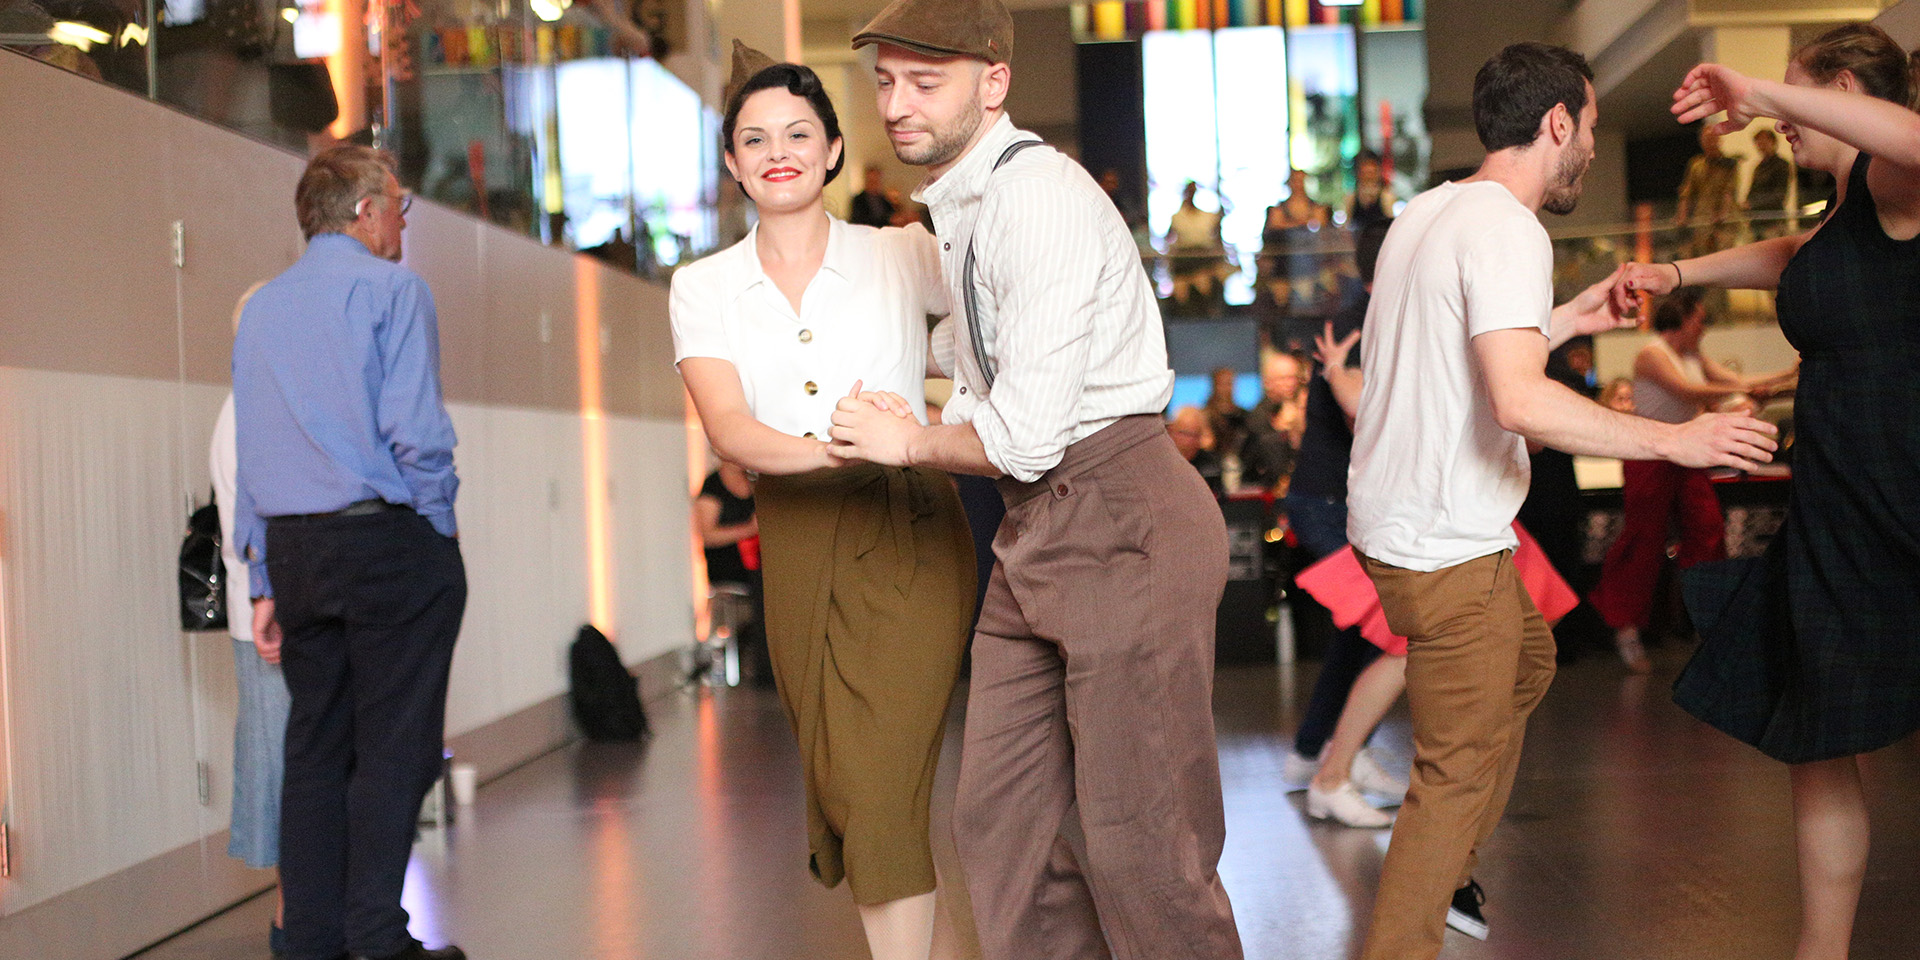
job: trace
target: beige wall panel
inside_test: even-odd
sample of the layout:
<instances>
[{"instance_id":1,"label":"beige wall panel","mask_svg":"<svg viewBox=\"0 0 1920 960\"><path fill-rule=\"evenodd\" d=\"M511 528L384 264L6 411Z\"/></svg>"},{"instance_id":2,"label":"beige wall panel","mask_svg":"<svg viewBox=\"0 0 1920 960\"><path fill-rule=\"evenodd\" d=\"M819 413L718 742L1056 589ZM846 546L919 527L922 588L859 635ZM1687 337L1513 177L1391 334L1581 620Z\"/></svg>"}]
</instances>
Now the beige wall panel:
<instances>
[{"instance_id":1,"label":"beige wall panel","mask_svg":"<svg viewBox=\"0 0 1920 960\"><path fill-rule=\"evenodd\" d=\"M609 352L603 356L605 403L609 414L640 417L650 420L682 420L684 407L683 387L674 364L668 313L668 289L658 285L644 283L603 267L595 267L602 281L600 296L604 312L614 323Z\"/></svg>"},{"instance_id":2,"label":"beige wall panel","mask_svg":"<svg viewBox=\"0 0 1920 960\"><path fill-rule=\"evenodd\" d=\"M0 365L91 371L129 376L173 376L176 369L173 270L169 261L171 212L165 174L152 153L135 159L122 146L129 141L163 143L169 113L114 89L73 76L10 53L0 59L0 128L9 131L6 148L0 152L0 283L8 292L0 301ZM143 322L164 316L166 323Z\"/></svg>"},{"instance_id":3,"label":"beige wall panel","mask_svg":"<svg viewBox=\"0 0 1920 960\"><path fill-rule=\"evenodd\" d=\"M487 379L478 392L486 403L579 410L576 322L572 304L573 269L562 272L543 269L549 252L488 230L481 237L479 261L485 301ZM548 338L543 343L541 317L543 310L548 316Z\"/></svg>"},{"instance_id":4,"label":"beige wall panel","mask_svg":"<svg viewBox=\"0 0 1920 960\"><path fill-rule=\"evenodd\" d=\"M237 296L254 282L284 270L303 249L291 198L303 161L294 155L157 106L118 90L12 55L0 58L0 128L36 132L0 154L0 258L10 295L0 309L0 365L162 378L177 376L183 341L188 381L225 384L230 370L230 318ZM650 370L645 377L606 381L605 409L613 415L679 417L679 387L672 373L664 288L422 201L410 213L406 263L429 281L442 317L443 380L449 400L579 410L576 309L590 280L609 333L606 369ZM171 224L184 225L185 265L172 268ZM543 311L550 338L541 341Z\"/></svg>"},{"instance_id":5,"label":"beige wall panel","mask_svg":"<svg viewBox=\"0 0 1920 960\"><path fill-rule=\"evenodd\" d=\"M407 216L403 263L426 278L433 295L440 331L443 391L448 402L485 402L488 378L487 347L489 339L486 300L487 292L479 254L480 236L490 227L433 203L417 199ZM536 402L530 395L524 402L530 405Z\"/></svg>"},{"instance_id":6,"label":"beige wall panel","mask_svg":"<svg viewBox=\"0 0 1920 960\"><path fill-rule=\"evenodd\" d=\"M178 272L186 380L223 386L230 381L233 311L241 294L254 284L281 273L297 259L304 248L292 197L304 164L301 158L226 131L212 130L202 122L168 110L162 140L156 143L126 142L116 146L132 164L155 166L154 184L164 190L167 198L161 240L135 239L126 255L168 254L165 230L174 219L182 222L184 265ZM171 280L165 295L155 306L165 310L160 328L172 327L174 300ZM151 111L151 104L125 97L119 106L129 112Z\"/></svg>"}]
</instances>

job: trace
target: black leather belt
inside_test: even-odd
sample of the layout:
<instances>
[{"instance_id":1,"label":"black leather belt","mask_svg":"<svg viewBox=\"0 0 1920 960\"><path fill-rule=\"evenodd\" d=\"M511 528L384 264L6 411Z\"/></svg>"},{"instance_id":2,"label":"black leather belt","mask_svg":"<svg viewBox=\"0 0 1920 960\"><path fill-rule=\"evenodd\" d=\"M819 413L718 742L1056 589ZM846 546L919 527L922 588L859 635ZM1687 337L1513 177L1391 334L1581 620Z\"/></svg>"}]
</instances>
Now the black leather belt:
<instances>
[{"instance_id":1,"label":"black leather belt","mask_svg":"<svg viewBox=\"0 0 1920 960\"><path fill-rule=\"evenodd\" d=\"M272 520L307 520L364 516L393 511L412 510L410 506L393 504L377 498L357 501L337 511L310 514L290 515L268 518Z\"/></svg>"}]
</instances>

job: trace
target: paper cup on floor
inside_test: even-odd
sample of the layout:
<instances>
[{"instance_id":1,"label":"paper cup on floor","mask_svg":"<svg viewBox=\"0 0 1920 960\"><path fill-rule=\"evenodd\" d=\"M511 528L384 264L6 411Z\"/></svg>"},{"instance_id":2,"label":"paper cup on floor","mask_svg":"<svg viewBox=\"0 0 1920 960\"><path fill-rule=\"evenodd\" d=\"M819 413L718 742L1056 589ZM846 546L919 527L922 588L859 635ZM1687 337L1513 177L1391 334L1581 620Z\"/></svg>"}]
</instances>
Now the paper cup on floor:
<instances>
[{"instance_id":1,"label":"paper cup on floor","mask_svg":"<svg viewBox=\"0 0 1920 960\"><path fill-rule=\"evenodd\" d=\"M456 764L451 768L450 781L454 802L460 806L469 806L473 804L477 782L477 769L471 764Z\"/></svg>"}]
</instances>

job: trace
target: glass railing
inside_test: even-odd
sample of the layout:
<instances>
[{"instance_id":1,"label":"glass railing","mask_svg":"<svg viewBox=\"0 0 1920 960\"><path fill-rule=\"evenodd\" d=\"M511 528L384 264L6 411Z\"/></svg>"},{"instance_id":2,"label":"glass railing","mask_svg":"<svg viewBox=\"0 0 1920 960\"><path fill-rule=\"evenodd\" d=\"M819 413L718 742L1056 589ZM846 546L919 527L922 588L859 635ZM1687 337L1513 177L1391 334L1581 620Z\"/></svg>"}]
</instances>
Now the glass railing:
<instances>
[{"instance_id":1,"label":"glass railing","mask_svg":"<svg viewBox=\"0 0 1920 960\"><path fill-rule=\"evenodd\" d=\"M643 275L656 276L744 231L722 228L722 215L742 219L718 185L718 118L693 88L654 58L625 55L650 41L658 53L671 42L663 23L649 33L627 18L628 5L607 0L571 5L565 0L0 0L0 45L137 93L261 140L306 153L341 139L381 146L397 155L402 184L418 194L551 244L577 249Z\"/></svg>"},{"instance_id":2,"label":"glass railing","mask_svg":"<svg viewBox=\"0 0 1920 960\"><path fill-rule=\"evenodd\" d=\"M1269 343L1303 348L1323 321L1356 300L1362 294L1353 232L1333 223L1316 230L1292 230L1283 242L1249 253L1225 244L1211 248L1168 250L1158 238L1138 236L1142 257L1169 323L1248 316L1264 322ZM1807 211L1745 212L1725 221L1676 222L1672 217L1656 218L1648 207L1635 222L1553 230L1556 298L1563 302L1627 261L1669 262L1807 228L1815 222L1817 207ZM1774 323L1771 296L1736 293L1713 297L1712 323ZM1232 291L1251 282L1252 302L1232 303Z\"/></svg>"}]
</instances>

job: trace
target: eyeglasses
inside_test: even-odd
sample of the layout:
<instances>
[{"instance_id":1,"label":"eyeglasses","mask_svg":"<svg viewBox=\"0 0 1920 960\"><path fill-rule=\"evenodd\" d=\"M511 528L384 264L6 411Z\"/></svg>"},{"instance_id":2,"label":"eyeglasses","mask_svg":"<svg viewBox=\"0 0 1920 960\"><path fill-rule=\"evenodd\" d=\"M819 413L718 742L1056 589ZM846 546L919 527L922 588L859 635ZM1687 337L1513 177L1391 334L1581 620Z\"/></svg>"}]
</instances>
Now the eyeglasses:
<instances>
[{"instance_id":1,"label":"eyeglasses","mask_svg":"<svg viewBox=\"0 0 1920 960\"><path fill-rule=\"evenodd\" d=\"M398 212L404 216L410 208L414 195L408 191L403 191L397 194L388 194L384 193L377 195L387 199L391 202L397 202L399 206ZM370 196L364 198L356 204L355 217L364 214L366 204L375 198Z\"/></svg>"}]
</instances>

